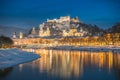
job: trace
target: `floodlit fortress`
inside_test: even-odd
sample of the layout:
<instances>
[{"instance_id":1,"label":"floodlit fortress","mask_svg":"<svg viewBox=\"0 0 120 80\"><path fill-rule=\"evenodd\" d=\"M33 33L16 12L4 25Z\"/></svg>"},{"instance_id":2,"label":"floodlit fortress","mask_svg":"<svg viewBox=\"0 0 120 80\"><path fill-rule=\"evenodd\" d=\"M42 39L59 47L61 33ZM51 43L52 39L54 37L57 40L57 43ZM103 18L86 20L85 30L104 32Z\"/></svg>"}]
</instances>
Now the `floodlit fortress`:
<instances>
[{"instance_id":1,"label":"floodlit fortress","mask_svg":"<svg viewBox=\"0 0 120 80\"><path fill-rule=\"evenodd\" d=\"M87 32L85 31L83 31L82 27L78 32L77 27L78 26L80 26L77 24L81 23L78 18L78 17L71 19L70 16L66 16L64 17L60 17L60 19L55 19L51 20L47 19L47 22L42 24L41 23L39 27L40 31L39 29L39 35L40 37L51 36L64 36L62 37L69 36L83 36L87 34Z\"/></svg>"},{"instance_id":2,"label":"floodlit fortress","mask_svg":"<svg viewBox=\"0 0 120 80\"><path fill-rule=\"evenodd\" d=\"M78 17L71 19L70 16L66 16L64 17L60 17L60 19L55 19L57 18L50 20L51 19L47 19L47 22L53 22L57 23L68 22L72 21L73 22L79 22L79 21Z\"/></svg>"},{"instance_id":3,"label":"floodlit fortress","mask_svg":"<svg viewBox=\"0 0 120 80\"><path fill-rule=\"evenodd\" d=\"M55 19L49 20L48 18L46 22L39 25L39 29L37 31L34 26L31 31L31 33L26 37L29 38L31 37L32 38L38 37L36 38L41 37L54 37L52 36L57 37L55 36L59 37L57 36L61 37L74 36L84 36L88 34L87 30L84 29L83 31L83 27L80 26L81 22L79 21L78 17L74 18L70 18L70 16L66 16L64 17L60 17L60 19ZM22 32L20 32L19 38L23 38L24 36ZM18 38L15 32L13 35L14 40L16 38Z\"/></svg>"},{"instance_id":4,"label":"floodlit fortress","mask_svg":"<svg viewBox=\"0 0 120 80\"><path fill-rule=\"evenodd\" d=\"M109 45L120 46L120 33L112 33L102 34L102 32L100 32L90 31L97 27L93 27L91 30L91 26L89 26L80 21L78 17L72 18L69 16L63 16L65 17L61 17L58 19L47 19L47 21L41 24L40 24L38 28L33 27L30 32L31 33L26 36L25 34L21 32L20 33L18 36L15 31L13 34L13 37L14 45L29 45L29 44L33 45L33 44L37 45L41 45L41 44L49 46L59 46L63 45L82 46L107 46Z\"/></svg>"}]
</instances>

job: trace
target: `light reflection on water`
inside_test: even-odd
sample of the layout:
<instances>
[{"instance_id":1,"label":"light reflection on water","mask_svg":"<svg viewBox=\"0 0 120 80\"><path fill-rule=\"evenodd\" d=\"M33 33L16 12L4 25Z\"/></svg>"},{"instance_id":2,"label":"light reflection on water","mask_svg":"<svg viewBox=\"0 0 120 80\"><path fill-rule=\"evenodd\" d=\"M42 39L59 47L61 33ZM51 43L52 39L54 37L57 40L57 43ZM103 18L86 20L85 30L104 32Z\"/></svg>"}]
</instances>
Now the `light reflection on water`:
<instances>
[{"instance_id":1,"label":"light reflection on water","mask_svg":"<svg viewBox=\"0 0 120 80\"><path fill-rule=\"evenodd\" d=\"M30 77L34 77L36 78L35 79L40 80L44 79L45 80L64 80L68 79L69 80L104 80L119 80L120 72L120 55L119 53L107 52L92 52L82 51L58 50L52 50L38 49L32 50L34 49L23 49L24 51L33 52L33 50L36 54L40 54L41 56L42 57L32 62L27 63L23 64L20 64L18 67L18 71L16 71L17 69L16 70L12 72L15 72L15 71L21 74L21 76L23 72L28 74L27 75L26 77L28 77L32 80L34 78L30 78ZM28 69L29 68L30 68L29 73L28 73L26 69ZM37 76L35 77L35 75L39 75ZM28 78L24 78L24 79L28 79ZM18 75L17 75L18 77L20 76ZM14 74L16 73L12 73ZM25 71L26 70L26 73Z\"/></svg>"},{"instance_id":2,"label":"light reflection on water","mask_svg":"<svg viewBox=\"0 0 120 80\"><path fill-rule=\"evenodd\" d=\"M34 50L30 49L26 49L25 51L34 51L36 53L41 55L41 58L36 61L40 62L37 64L39 68L40 71L45 71L54 76L60 75L58 76L63 77L68 77L68 78L74 75L74 77L78 77L77 78L83 75L84 73L84 68L94 68L99 70L100 71L102 69L106 69L108 72L108 74L112 72L110 71L114 68L113 67L120 69L120 54L118 53L114 53L114 54L111 52L94 52L78 51L72 51L68 50L70 51L60 50L52 50L38 49Z\"/></svg>"}]
</instances>

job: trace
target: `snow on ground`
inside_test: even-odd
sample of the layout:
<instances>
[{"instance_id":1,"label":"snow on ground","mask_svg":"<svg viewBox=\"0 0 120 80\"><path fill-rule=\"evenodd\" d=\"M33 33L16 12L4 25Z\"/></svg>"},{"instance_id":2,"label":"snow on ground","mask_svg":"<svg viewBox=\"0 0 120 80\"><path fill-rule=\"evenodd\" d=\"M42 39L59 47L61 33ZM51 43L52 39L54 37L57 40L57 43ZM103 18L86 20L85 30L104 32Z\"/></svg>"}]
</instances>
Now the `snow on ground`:
<instances>
[{"instance_id":1,"label":"snow on ground","mask_svg":"<svg viewBox=\"0 0 120 80\"><path fill-rule=\"evenodd\" d=\"M35 54L31 52L27 52L16 49L0 49L0 69L11 67L16 65L19 64L31 61L36 59L40 57L38 54Z\"/></svg>"}]
</instances>

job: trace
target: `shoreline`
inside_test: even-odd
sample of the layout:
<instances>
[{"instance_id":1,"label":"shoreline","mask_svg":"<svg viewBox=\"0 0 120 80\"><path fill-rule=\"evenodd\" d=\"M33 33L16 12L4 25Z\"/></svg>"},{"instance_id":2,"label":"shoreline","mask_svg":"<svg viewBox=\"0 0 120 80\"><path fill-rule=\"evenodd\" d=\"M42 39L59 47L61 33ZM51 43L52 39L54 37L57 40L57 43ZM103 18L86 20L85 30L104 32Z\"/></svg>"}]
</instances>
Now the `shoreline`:
<instances>
[{"instance_id":1,"label":"shoreline","mask_svg":"<svg viewBox=\"0 0 120 80\"><path fill-rule=\"evenodd\" d=\"M31 52L28 52L22 51L18 49L12 49L14 48L10 49L0 49L0 69L3 69L16 66L17 65L22 64L28 62L30 62L36 59L40 58L40 56Z\"/></svg>"},{"instance_id":2,"label":"shoreline","mask_svg":"<svg viewBox=\"0 0 120 80\"><path fill-rule=\"evenodd\" d=\"M77 47L71 46L56 46L58 47L54 47L53 49L57 49L70 50L75 50L88 51L103 51L104 52L109 51L120 52L120 47L91 47L81 46Z\"/></svg>"},{"instance_id":3,"label":"shoreline","mask_svg":"<svg viewBox=\"0 0 120 80\"><path fill-rule=\"evenodd\" d=\"M104 52L109 51L120 52L120 46L111 46L113 47L109 46L102 46L98 47L88 46L45 46L35 45L31 46L33 45L24 47L26 49L30 48L33 49L50 49L63 50L75 50L88 51L103 51Z\"/></svg>"}]
</instances>

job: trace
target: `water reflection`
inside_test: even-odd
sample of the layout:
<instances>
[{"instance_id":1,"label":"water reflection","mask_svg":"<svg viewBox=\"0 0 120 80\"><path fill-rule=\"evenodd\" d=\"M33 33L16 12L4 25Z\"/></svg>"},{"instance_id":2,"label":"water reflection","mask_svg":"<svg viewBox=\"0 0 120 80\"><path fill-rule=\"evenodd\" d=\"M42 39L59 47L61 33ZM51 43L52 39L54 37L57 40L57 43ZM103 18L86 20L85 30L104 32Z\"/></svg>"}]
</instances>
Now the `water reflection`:
<instances>
[{"instance_id":1,"label":"water reflection","mask_svg":"<svg viewBox=\"0 0 120 80\"><path fill-rule=\"evenodd\" d=\"M10 68L2 69L0 69L0 78L6 77L12 70L13 68L11 66Z\"/></svg>"},{"instance_id":2,"label":"water reflection","mask_svg":"<svg viewBox=\"0 0 120 80\"><path fill-rule=\"evenodd\" d=\"M41 73L45 72L50 75L56 77L54 76L59 76L61 78L70 78L72 77L81 79L79 78L81 77L85 77L87 73L88 74L90 75L93 74L93 75L95 74L102 71L103 69L107 74L105 75L108 75L112 73L112 74L116 74L119 75L119 72L114 73L115 71L120 70L120 55L119 53L107 52L94 52L78 51L72 51L68 50L70 51L60 50L52 50L38 49L32 50L34 49L22 49L29 52L35 51L34 52L41 55L41 58L37 60L32 62L32 66L33 70L35 68L39 68L39 72ZM20 70L21 70L23 66L19 66ZM98 74L97 76L99 76ZM110 77L109 75L108 77Z\"/></svg>"}]
</instances>

